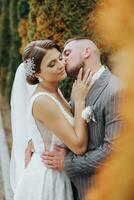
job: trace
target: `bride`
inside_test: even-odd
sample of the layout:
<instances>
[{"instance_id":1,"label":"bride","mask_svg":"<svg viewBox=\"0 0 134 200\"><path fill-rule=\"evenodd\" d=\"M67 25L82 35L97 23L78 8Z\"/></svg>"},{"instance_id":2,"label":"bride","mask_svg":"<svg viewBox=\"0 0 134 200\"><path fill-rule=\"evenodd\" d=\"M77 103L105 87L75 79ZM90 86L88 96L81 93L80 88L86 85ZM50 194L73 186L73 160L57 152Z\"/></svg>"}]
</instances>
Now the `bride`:
<instances>
[{"instance_id":1,"label":"bride","mask_svg":"<svg viewBox=\"0 0 134 200\"><path fill-rule=\"evenodd\" d=\"M11 113L13 137L13 144L10 170L11 174L11 183L14 193L14 200L73 200L71 183L65 172L60 172L49 169L41 162L40 156L45 148L46 151L51 151L54 149L54 145L60 145L70 149L73 152L78 155L82 154L86 151L88 139L87 128L85 120L80 116L85 106L85 100L91 86L91 74L89 70L82 78L82 68L80 71L77 79L73 85L72 92L72 98L74 99L75 109L75 115L73 117L68 103L63 96L58 86L59 81L65 79L67 75L65 70L66 62L62 57L60 47L51 40L40 40L38 41L33 41L25 48L23 56L23 62L18 69L15 78L12 91L11 104ZM29 139L32 139L34 146L34 152L31 160L27 167L25 167L24 155L26 146Z\"/></svg>"}]
</instances>

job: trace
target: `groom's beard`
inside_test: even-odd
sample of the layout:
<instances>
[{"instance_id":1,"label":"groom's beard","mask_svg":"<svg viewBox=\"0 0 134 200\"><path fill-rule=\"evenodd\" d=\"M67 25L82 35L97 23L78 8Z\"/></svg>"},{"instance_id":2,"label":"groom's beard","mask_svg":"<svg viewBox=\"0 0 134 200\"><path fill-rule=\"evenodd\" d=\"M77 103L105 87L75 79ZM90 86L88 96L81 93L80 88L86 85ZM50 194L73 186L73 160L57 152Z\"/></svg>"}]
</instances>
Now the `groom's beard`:
<instances>
[{"instance_id":1,"label":"groom's beard","mask_svg":"<svg viewBox=\"0 0 134 200\"><path fill-rule=\"evenodd\" d=\"M65 71L67 72L67 76L71 78L76 79L78 75L80 68L84 68L85 66L84 62L82 60L82 62L75 66L71 68L72 69Z\"/></svg>"}]
</instances>

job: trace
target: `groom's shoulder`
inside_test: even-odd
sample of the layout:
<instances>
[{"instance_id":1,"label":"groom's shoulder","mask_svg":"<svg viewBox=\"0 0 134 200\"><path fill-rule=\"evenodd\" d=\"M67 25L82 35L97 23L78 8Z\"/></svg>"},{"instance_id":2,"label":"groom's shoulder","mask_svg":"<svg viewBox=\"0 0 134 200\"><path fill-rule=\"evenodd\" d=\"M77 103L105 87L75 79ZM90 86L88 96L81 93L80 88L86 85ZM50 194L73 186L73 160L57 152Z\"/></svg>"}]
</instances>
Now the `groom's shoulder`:
<instances>
[{"instance_id":1,"label":"groom's shoulder","mask_svg":"<svg viewBox=\"0 0 134 200\"><path fill-rule=\"evenodd\" d=\"M124 84L122 80L116 75L112 72L110 72L111 75L109 79L108 84L110 89L116 91L114 92L119 91L123 90L124 86Z\"/></svg>"}]
</instances>

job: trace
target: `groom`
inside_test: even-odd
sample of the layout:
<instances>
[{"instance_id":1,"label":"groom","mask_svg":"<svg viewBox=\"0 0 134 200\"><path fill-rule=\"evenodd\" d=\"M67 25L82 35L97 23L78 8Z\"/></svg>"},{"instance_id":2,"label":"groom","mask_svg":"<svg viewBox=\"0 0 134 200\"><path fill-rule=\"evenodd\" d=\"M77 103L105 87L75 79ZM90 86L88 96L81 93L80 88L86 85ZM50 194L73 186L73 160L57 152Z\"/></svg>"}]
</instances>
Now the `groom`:
<instances>
[{"instance_id":1,"label":"groom","mask_svg":"<svg viewBox=\"0 0 134 200\"><path fill-rule=\"evenodd\" d=\"M86 106L91 106L95 117L95 121L91 120L88 124L89 137L89 141L87 151L83 156L78 156L71 152L71 151L67 154L65 153L65 149L57 146L55 147L55 151L51 152L44 152L42 155L42 160L47 167L52 169L66 172L72 181L75 192L74 193L76 200L82 200L84 197L86 192L89 187L93 186L94 182L94 177L96 169L99 168L110 153L113 147L112 144L117 137L117 133L121 127L122 117L118 111L121 101L121 97L120 93L122 89L121 82L105 67L101 63L100 58L100 54L99 50L95 44L90 40L83 38L79 39L72 39L67 41L64 48L63 52L66 62L66 69L68 76L76 78L80 68L82 67L85 73L90 67L93 74L92 78L94 83L87 97L86 102ZM73 110L74 105L72 99L71 105Z\"/></svg>"},{"instance_id":2,"label":"groom","mask_svg":"<svg viewBox=\"0 0 134 200\"><path fill-rule=\"evenodd\" d=\"M122 89L121 82L106 68L101 64L100 57L100 53L98 48L92 41L87 39L82 38L80 39L72 39L66 42L63 52L66 62L66 70L69 76L76 77L80 68L83 67L85 73L90 67L93 74L92 80L93 78L94 83L87 97L86 102L86 106L92 106L96 122L91 120L88 124L89 136L89 140L87 152L82 156L77 156L70 151L65 157L65 150L59 147L55 147L55 152L44 152L42 156L43 162L50 168L61 171L64 170L68 175L71 179L74 186L77 189L78 195L77 199L82 200L85 195L86 189L92 186L94 181L94 176L96 169L100 167L113 148L112 144L117 137L117 133L121 127L122 117L118 111L121 101L121 97L120 93ZM73 100L72 102L72 111L73 109Z\"/></svg>"}]
</instances>

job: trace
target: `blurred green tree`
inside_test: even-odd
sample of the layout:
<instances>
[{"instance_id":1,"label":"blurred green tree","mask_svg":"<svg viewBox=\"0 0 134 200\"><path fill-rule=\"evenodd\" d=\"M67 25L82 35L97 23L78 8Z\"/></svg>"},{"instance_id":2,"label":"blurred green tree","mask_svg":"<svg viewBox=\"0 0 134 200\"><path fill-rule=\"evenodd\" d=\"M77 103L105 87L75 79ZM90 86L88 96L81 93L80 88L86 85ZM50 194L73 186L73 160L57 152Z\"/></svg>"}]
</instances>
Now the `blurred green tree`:
<instances>
[{"instance_id":1,"label":"blurred green tree","mask_svg":"<svg viewBox=\"0 0 134 200\"><path fill-rule=\"evenodd\" d=\"M21 39L21 41L20 54L24 53L23 52L24 47L27 45L28 41L28 29L27 31L28 25L28 17L30 9L29 2L26 0L20 0L18 1L17 10L19 23L18 24L18 32Z\"/></svg>"},{"instance_id":2,"label":"blurred green tree","mask_svg":"<svg viewBox=\"0 0 134 200\"><path fill-rule=\"evenodd\" d=\"M0 14L1 16L2 6L2 0L0 0Z\"/></svg>"},{"instance_id":3,"label":"blurred green tree","mask_svg":"<svg viewBox=\"0 0 134 200\"><path fill-rule=\"evenodd\" d=\"M9 0L1 0L0 3L0 23L1 21L0 28L0 90L4 96L5 92L6 78L8 69L9 61L9 57L10 41L10 35L9 18Z\"/></svg>"},{"instance_id":4,"label":"blurred green tree","mask_svg":"<svg viewBox=\"0 0 134 200\"><path fill-rule=\"evenodd\" d=\"M19 22L17 12L16 13L17 9L18 0L11 0L10 3L10 21L11 37L11 41L10 56L9 69L8 73L7 80L6 95L8 99L10 99L11 89L15 73L17 68L21 61L21 58L19 52L20 44L20 39L18 33L18 24Z\"/></svg>"},{"instance_id":5,"label":"blurred green tree","mask_svg":"<svg viewBox=\"0 0 134 200\"><path fill-rule=\"evenodd\" d=\"M19 20L21 18L27 18L29 11L30 7L29 9L29 4L27 0L19 0L17 6L17 11Z\"/></svg>"}]
</instances>

